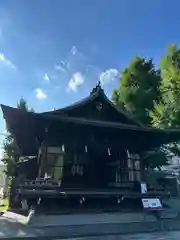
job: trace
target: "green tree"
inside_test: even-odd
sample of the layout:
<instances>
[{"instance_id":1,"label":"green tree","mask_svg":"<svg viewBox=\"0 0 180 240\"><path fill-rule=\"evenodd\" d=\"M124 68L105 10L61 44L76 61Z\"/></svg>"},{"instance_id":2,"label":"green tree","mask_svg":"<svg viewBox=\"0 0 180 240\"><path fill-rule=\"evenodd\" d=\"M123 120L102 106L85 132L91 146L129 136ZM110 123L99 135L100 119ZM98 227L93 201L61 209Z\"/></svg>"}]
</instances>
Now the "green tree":
<instances>
[{"instance_id":1,"label":"green tree","mask_svg":"<svg viewBox=\"0 0 180 240\"><path fill-rule=\"evenodd\" d=\"M149 112L152 120L152 125L159 128L169 127L170 128L179 128L180 126L180 50L176 45L172 44L168 47L165 57L161 59L160 66L161 73L163 80L160 85L160 87L161 101L155 103L155 107L154 107L153 111ZM180 144L176 142L169 145L168 147L170 151L180 156Z\"/></svg>"},{"instance_id":2,"label":"green tree","mask_svg":"<svg viewBox=\"0 0 180 240\"><path fill-rule=\"evenodd\" d=\"M119 88L113 90L112 100L120 107L124 107L127 111L134 115L135 118L145 124L150 124L149 111L153 109L154 105L154 101L159 102L159 87L161 82L161 78L159 70L155 70L152 59L147 61L143 58L137 57L131 61L129 66L122 71L120 80L120 84Z\"/></svg>"},{"instance_id":3,"label":"green tree","mask_svg":"<svg viewBox=\"0 0 180 240\"><path fill-rule=\"evenodd\" d=\"M155 107L153 111L151 112L152 122L153 125L159 127L180 127L180 72L180 49L176 46L172 44L168 47L166 55L161 61L160 65L161 73L163 80L160 85L161 101L155 103Z\"/></svg>"},{"instance_id":4,"label":"green tree","mask_svg":"<svg viewBox=\"0 0 180 240\"><path fill-rule=\"evenodd\" d=\"M137 57L132 60L127 68L121 73L120 84L119 88L113 90L112 100L114 101L116 105L124 109L128 112L132 114L138 120L146 125L151 125L151 112L153 111L155 102L158 103L160 102L160 87L162 80L160 73L160 71L155 69L152 59L147 61L143 58ZM161 148L162 149L154 149L154 151L149 151L141 153L141 156L147 169L152 168L159 167L167 163L167 159L165 151Z\"/></svg>"},{"instance_id":5,"label":"green tree","mask_svg":"<svg viewBox=\"0 0 180 240\"><path fill-rule=\"evenodd\" d=\"M167 165L168 163L168 157L170 156L170 152L167 151L166 147L163 147L159 149L155 149L151 151L147 151L142 153L141 158L144 163L144 164L147 169L151 169L158 168L160 170L163 165Z\"/></svg>"},{"instance_id":6,"label":"green tree","mask_svg":"<svg viewBox=\"0 0 180 240\"><path fill-rule=\"evenodd\" d=\"M13 176L14 172L14 167L17 162L18 162L19 158L19 151L14 138L10 131L9 130L7 126L7 135L4 142L4 157L2 161L6 164L6 173L7 177L9 177ZM30 111L34 111L33 109L29 109L27 105L27 102L22 98L18 101L17 106L17 108L22 109L22 110L27 112Z\"/></svg>"}]
</instances>

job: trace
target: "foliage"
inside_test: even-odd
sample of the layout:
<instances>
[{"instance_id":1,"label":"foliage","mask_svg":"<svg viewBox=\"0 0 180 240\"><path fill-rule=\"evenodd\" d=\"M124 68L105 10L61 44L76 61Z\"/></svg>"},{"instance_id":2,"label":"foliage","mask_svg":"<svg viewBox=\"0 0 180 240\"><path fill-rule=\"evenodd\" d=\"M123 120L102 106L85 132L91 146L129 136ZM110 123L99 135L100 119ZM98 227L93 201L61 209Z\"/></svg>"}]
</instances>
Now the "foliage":
<instances>
[{"instance_id":1,"label":"foliage","mask_svg":"<svg viewBox=\"0 0 180 240\"><path fill-rule=\"evenodd\" d=\"M121 73L120 84L119 88L113 90L113 94L112 98L116 105L125 108L126 111L131 113L138 120L146 125L150 125L152 124L151 120L155 105L158 105L158 114L161 114L161 111L165 111L163 110L161 105L162 103L160 86L162 85L162 81L161 74L159 70L155 70L152 59L147 61L143 58L137 57L132 60L127 68ZM141 157L144 161L145 167L148 168L153 168L158 167L159 169L162 165L167 164L167 152L162 149L156 149L152 151L143 152ZM162 119L158 120L162 123Z\"/></svg>"},{"instance_id":2,"label":"foliage","mask_svg":"<svg viewBox=\"0 0 180 240\"><path fill-rule=\"evenodd\" d=\"M155 103L155 105L154 110L150 112L150 115L152 119L152 124L157 127L162 128L172 127L173 128L179 128L180 126L180 49L176 46L172 44L171 44L167 50L166 56L161 60L160 67L163 80L160 86L161 101L159 103ZM169 145L169 150L175 154L176 155L180 156L180 144L177 142Z\"/></svg>"},{"instance_id":3,"label":"foliage","mask_svg":"<svg viewBox=\"0 0 180 240\"><path fill-rule=\"evenodd\" d=\"M131 113L139 120L146 125L150 123L149 111L153 109L154 105L154 101L159 101L159 88L161 81L160 72L155 70L152 59L147 62L144 58L136 57L131 61L129 66L121 73L120 84L119 88L113 90L112 100L119 106L121 107L123 106L127 111Z\"/></svg>"},{"instance_id":4,"label":"foliage","mask_svg":"<svg viewBox=\"0 0 180 240\"><path fill-rule=\"evenodd\" d=\"M180 71L180 49L179 49L174 45L170 45L167 51L166 55L161 61L160 67L163 80L160 86L161 100L160 102L155 104L155 109L151 112L152 122L154 126L163 127L171 127L175 128L180 126Z\"/></svg>"},{"instance_id":5,"label":"foliage","mask_svg":"<svg viewBox=\"0 0 180 240\"><path fill-rule=\"evenodd\" d=\"M143 153L141 157L144 162L146 168L149 169L153 169L157 167L160 171L161 167L161 166L169 164L168 163L168 161L167 156L169 155L166 151L166 149L156 149L153 151L147 151Z\"/></svg>"},{"instance_id":6,"label":"foliage","mask_svg":"<svg viewBox=\"0 0 180 240\"><path fill-rule=\"evenodd\" d=\"M5 172L8 177L10 177L14 175L14 167L17 162L18 162L19 158L19 151L14 138L12 134L10 132L8 128L8 126L6 126L7 132L8 133L5 139L4 144L4 156L3 160L2 160L5 165L6 163L6 168ZM26 102L22 97L17 104L17 108L22 109L22 110L27 112L28 111L33 111L33 109L29 109Z\"/></svg>"}]
</instances>

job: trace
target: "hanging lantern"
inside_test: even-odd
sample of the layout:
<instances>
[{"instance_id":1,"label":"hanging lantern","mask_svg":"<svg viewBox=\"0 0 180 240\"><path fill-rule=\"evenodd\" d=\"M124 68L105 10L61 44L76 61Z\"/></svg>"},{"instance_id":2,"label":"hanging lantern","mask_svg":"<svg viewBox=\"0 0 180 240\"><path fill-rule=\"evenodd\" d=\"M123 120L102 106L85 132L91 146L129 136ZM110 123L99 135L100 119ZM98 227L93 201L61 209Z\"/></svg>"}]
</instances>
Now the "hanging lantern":
<instances>
[{"instance_id":1,"label":"hanging lantern","mask_svg":"<svg viewBox=\"0 0 180 240\"><path fill-rule=\"evenodd\" d=\"M60 187L62 182L61 180L62 179L58 180L58 187Z\"/></svg>"},{"instance_id":2,"label":"hanging lantern","mask_svg":"<svg viewBox=\"0 0 180 240\"><path fill-rule=\"evenodd\" d=\"M62 148L62 152L65 152L65 147L63 143L61 147Z\"/></svg>"},{"instance_id":3,"label":"hanging lantern","mask_svg":"<svg viewBox=\"0 0 180 240\"><path fill-rule=\"evenodd\" d=\"M37 201L37 205L39 205L41 202L42 198L40 196Z\"/></svg>"},{"instance_id":4,"label":"hanging lantern","mask_svg":"<svg viewBox=\"0 0 180 240\"><path fill-rule=\"evenodd\" d=\"M85 198L83 196L80 200L80 204L84 204L82 203L85 202Z\"/></svg>"},{"instance_id":5,"label":"hanging lantern","mask_svg":"<svg viewBox=\"0 0 180 240\"><path fill-rule=\"evenodd\" d=\"M127 157L130 158L130 154L128 150L127 151Z\"/></svg>"},{"instance_id":6,"label":"hanging lantern","mask_svg":"<svg viewBox=\"0 0 180 240\"><path fill-rule=\"evenodd\" d=\"M88 150L87 145L85 145L85 151L87 154Z\"/></svg>"},{"instance_id":7,"label":"hanging lantern","mask_svg":"<svg viewBox=\"0 0 180 240\"><path fill-rule=\"evenodd\" d=\"M108 155L111 156L111 152L109 147L108 150Z\"/></svg>"}]
</instances>

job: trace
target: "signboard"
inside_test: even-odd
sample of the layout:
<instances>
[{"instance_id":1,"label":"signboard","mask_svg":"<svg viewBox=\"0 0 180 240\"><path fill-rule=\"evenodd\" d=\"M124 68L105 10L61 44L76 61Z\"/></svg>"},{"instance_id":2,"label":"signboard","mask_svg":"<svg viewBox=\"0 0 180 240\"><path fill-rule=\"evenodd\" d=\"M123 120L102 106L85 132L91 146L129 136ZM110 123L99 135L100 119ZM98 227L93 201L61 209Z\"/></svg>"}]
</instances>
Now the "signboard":
<instances>
[{"instance_id":1,"label":"signboard","mask_svg":"<svg viewBox=\"0 0 180 240\"><path fill-rule=\"evenodd\" d=\"M146 210L153 211L162 210L162 205L160 199L156 198L148 198L146 199L142 199L143 208Z\"/></svg>"}]
</instances>

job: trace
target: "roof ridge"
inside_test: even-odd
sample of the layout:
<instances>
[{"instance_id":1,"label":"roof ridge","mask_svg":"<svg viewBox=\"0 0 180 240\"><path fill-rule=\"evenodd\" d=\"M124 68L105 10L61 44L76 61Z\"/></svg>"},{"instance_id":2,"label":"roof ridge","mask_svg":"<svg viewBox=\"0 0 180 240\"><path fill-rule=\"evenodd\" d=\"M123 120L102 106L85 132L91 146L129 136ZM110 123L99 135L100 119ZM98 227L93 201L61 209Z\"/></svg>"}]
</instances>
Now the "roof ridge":
<instances>
[{"instance_id":1,"label":"roof ridge","mask_svg":"<svg viewBox=\"0 0 180 240\"><path fill-rule=\"evenodd\" d=\"M74 103L59 109L51 111L44 112L41 114L49 114L53 112L54 113L63 112L64 110L68 110L75 107L79 107L80 105L84 105L87 101L91 101L93 100L98 96L97 93L92 93L94 94L91 94L88 96Z\"/></svg>"}]
</instances>

